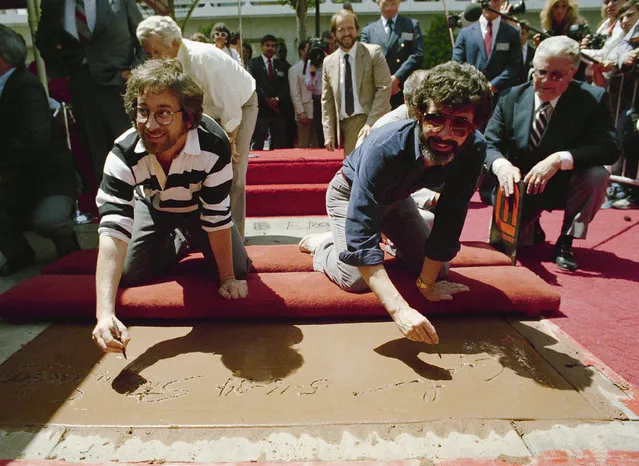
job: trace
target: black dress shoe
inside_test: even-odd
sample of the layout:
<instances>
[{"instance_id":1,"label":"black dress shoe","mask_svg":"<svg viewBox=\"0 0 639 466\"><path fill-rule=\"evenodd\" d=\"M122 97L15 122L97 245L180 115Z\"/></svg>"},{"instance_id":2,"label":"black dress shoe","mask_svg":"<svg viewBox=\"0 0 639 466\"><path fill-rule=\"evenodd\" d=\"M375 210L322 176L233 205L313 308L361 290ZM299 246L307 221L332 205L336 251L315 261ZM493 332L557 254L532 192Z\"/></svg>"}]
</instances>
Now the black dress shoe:
<instances>
[{"instance_id":1,"label":"black dress shoe","mask_svg":"<svg viewBox=\"0 0 639 466\"><path fill-rule=\"evenodd\" d=\"M557 266L563 270L574 271L578 268L578 265L575 258L574 253L571 245L567 245L557 244L554 249L554 259Z\"/></svg>"}]
</instances>

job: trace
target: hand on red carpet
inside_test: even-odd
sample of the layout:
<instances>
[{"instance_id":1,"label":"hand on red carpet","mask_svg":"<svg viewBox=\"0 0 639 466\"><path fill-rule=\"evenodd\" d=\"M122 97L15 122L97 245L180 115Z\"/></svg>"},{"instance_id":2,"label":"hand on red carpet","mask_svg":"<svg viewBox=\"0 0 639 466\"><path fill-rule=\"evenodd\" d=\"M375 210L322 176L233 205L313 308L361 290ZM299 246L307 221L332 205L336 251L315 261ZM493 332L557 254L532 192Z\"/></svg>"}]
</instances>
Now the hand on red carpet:
<instances>
[{"instance_id":1,"label":"hand on red carpet","mask_svg":"<svg viewBox=\"0 0 639 466\"><path fill-rule=\"evenodd\" d=\"M410 340L432 344L437 344L439 339L435 329L428 319L416 310L409 307L405 307L391 315L402 333Z\"/></svg>"},{"instance_id":2,"label":"hand on red carpet","mask_svg":"<svg viewBox=\"0 0 639 466\"><path fill-rule=\"evenodd\" d=\"M561 166L561 159L558 153L554 153L539 162L528 172L524 178L527 187L526 192L534 195L542 193L545 189L549 180L554 176Z\"/></svg>"},{"instance_id":3,"label":"hand on red carpet","mask_svg":"<svg viewBox=\"0 0 639 466\"><path fill-rule=\"evenodd\" d=\"M469 291L468 286L458 283L446 281L437 281L431 288L419 288L420 293L428 300L432 302L447 300L453 300L453 295L462 292Z\"/></svg>"},{"instance_id":4,"label":"hand on red carpet","mask_svg":"<svg viewBox=\"0 0 639 466\"><path fill-rule=\"evenodd\" d=\"M130 339L127 329L115 316L111 317L106 317L99 319L93 331L92 336L94 342L102 351L107 352L122 353L123 349L125 349Z\"/></svg>"},{"instance_id":5,"label":"hand on red carpet","mask_svg":"<svg viewBox=\"0 0 639 466\"><path fill-rule=\"evenodd\" d=\"M218 291L221 296L226 299L240 299L248 297L248 288L247 281L245 280L228 279L222 283Z\"/></svg>"},{"instance_id":6,"label":"hand on red carpet","mask_svg":"<svg viewBox=\"0 0 639 466\"><path fill-rule=\"evenodd\" d=\"M500 187L503 191L505 196L508 197L514 193L514 188L515 184L521 180L521 174L520 170L509 162L505 163L505 161L498 169L496 173Z\"/></svg>"}]
</instances>

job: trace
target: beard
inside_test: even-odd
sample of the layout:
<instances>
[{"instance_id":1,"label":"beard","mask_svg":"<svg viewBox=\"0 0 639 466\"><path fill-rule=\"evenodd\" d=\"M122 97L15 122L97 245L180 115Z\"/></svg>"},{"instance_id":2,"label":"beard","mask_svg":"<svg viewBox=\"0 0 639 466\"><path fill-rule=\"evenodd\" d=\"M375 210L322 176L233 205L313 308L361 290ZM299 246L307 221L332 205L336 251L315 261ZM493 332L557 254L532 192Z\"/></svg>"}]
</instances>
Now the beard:
<instances>
[{"instance_id":1,"label":"beard","mask_svg":"<svg viewBox=\"0 0 639 466\"><path fill-rule=\"evenodd\" d=\"M143 144L145 148L149 154L158 155L171 149L177 142L177 138L172 137L167 131L163 131L162 138L154 139L149 136L150 135L143 131L140 134Z\"/></svg>"},{"instance_id":2,"label":"beard","mask_svg":"<svg viewBox=\"0 0 639 466\"><path fill-rule=\"evenodd\" d=\"M423 135L419 135L419 148L421 153L428 165L446 165L454 158L457 153L459 148L457 143L452 140L445 140L436 136L431 136L425 139ZM438 150L433 147L433 143L440 144L446 144L450 146L450 150L442 151Z\"/></svg>"},{"instance_id":3,"label":"beard","mask_svg":"<svg viewBox=\"0 0 639 466\"><path fill-rule=\"evenodd\" d=\"M350 49L354 44L355 40L356 39L351 36L346 36L339 39L336 38L336 42L342 47L346 49Z\"/></svg>"}]
</instances>

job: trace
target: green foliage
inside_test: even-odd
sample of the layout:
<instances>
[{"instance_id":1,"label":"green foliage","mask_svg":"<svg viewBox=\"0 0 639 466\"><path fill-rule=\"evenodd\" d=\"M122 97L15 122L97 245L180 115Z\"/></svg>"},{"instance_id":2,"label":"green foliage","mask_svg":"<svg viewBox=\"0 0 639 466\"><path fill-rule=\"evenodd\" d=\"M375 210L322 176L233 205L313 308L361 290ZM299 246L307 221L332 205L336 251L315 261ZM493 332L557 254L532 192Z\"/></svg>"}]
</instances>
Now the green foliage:
<instances>
[{"instance_id":1,"label":"green foliage","mask_svg":"<svg viewBox=\"0 0 639 466\"><path fill-rule=\"evenodd\" d=\"M423 69L429 69L437 65L451 60L452 54L452 47L451 43L445 15L441 14L432 17L427 33L424 36L424 58Z\"/></svg>"},{"instance_id":2,"label":"green foliage","mask_svg":"<svg viewBox=\"0 0 639 466\"><path fill-rule=\"evenodd\" d=\"M202 33L208 38L210 37L213 26L214 23L212 21L211 23L205 26L199 26L197 31Z\"/></svg>"}]
</instances>

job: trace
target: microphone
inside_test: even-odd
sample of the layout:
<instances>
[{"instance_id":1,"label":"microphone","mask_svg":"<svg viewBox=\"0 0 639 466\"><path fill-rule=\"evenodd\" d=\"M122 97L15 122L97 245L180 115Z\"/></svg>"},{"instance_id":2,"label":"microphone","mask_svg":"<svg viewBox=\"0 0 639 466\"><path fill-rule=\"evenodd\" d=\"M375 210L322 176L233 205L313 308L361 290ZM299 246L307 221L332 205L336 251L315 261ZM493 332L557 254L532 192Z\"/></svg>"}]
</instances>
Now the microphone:
<instances>
[{"instance_id":1,"label":"microphone","mask_svg":"<svg viewBox=\"0 0 639 466\"><path fill-rule=\"evenodd\" d=\"M447 17L449 28L459 28L463 27L462 18L467 22L471 23L477 21L481 15L483 9L481 5L477 3L471 2L466 7L462 14L454 14Z\"/></svg>"},{"instance_id":2,"label":"microphone","mask_svg":"<svg viewBox=\"0 0 639 466\"><path fill-rule=\"evenodd\" d=\"M465 7L463 14L464 19L469 22L473 22L478 21L480 17L483 9L481 4L472 2Z\"/></svg>"}]
</instances>

